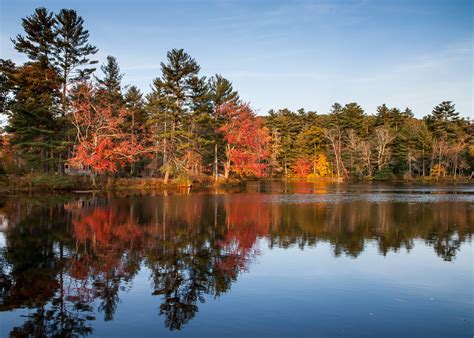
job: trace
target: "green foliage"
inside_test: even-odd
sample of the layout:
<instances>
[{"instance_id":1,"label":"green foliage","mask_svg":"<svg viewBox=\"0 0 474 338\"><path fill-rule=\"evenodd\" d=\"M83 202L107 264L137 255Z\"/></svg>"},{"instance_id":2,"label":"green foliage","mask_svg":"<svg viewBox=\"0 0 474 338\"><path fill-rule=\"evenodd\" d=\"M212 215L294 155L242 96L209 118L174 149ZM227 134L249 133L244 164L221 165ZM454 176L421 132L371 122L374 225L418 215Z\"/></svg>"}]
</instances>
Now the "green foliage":
<instances>
[{"instance_id":1,"label":"green foliage","mask_svg":"<svg viewBox=\"0 0 474 338\"><path fill-rule=\"evenodd\" d=\"M104 75L102 79L96 77L96 80L101 91L103 96L106 98L109 103L117 109L121 106L123 102L121 81L123 77L123 75L120 70L117 60L115 57L109 55L105 64L101 65L101 70Z\"/></svg>"},{"instance_id":2,"label":"green foliage","mask_svg":"<svg viewBox=\"0 0 474 338\"><path fill-rule=\"evenodd\" d=\"M56 21L54 14L43 7L40 7L35 10L34 14L23 19L22 20L22 25L25 31L26 36L18 35L12 41L17 52L24 53L33 62L37 62L43 67L52 67L54 64L54 50L57 33L54 28Z\"/></svg>"},{"instance_id":3,"label":"green foliage","mask_svg":"<svg viewBox=\"0 0 474 338\"><path fill-rule=\"evenodd\" d=\"M86 67L96 64L97 60L90 60L88 55L93 55L99 52L97 48L88 43L89 37L89 33L84 27L84 21L82 17L78 16L76 11L71 9L61 9L59 13L55 16L56 21L55 28L56 37L55 48L56 64L60 70L61 80L66 86L75 81L85 81L95 71L94 67Z\"/></svg>"},{"instance_id":4,"label":"green foliage","mask_svg":"<svg viewBox=\"0 0 474 338\"><path fill-rule=\"evenodd\" d=\"M389 166L387 166L378 171L374 174L373 179L377 181L387 181L394 180L395 178L395 176L393 172L393 167Z\"/></svg>"},{"instance_id":5,"label":"green foliage","mask_svg":"<svg viewBox=\"0 0 474 338\"><path fill-rule=\"evenodd\" d=\"M43 66L39 63L30 63L16 69L9 75L14 87L14 102L7 113L8 119L7 132L12 134L11 143L19 147L20 156L27 161L26 169L33 169L50 170L54 164L56 146L59 144L58 133L61 127L57 120L58 114L57 100L59 95L57 77L53 69Z\"/></svg>"},{"instance_id":6,"label":"green foliage","mask_svg":"<svg viewBox=\"0 0 474 338\"><path fill-rule=\"evenodd\" d=\"M425 117L425 120L428 126L430 131L434 134L435 137L440 138L446 137L451 138L455 137L457 129L462 127L465 121L459 117L459 113L455 109L455 105L450 101L445 101L434 107L431 114Z\"/></svg>"}]
</instances>

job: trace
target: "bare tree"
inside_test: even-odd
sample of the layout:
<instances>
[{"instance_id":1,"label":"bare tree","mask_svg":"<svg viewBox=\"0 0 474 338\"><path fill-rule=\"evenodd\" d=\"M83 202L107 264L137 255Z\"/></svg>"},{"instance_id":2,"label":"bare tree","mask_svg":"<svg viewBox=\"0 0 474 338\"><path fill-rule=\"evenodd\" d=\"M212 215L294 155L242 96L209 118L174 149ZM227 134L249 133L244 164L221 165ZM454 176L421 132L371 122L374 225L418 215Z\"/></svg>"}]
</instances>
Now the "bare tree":
<instances>
[{"instance_id":1,"label":"bare tree","mask_svg":"<svg viewBox=\"0 0 474 338\"><path fill-rule=\"evenodd\" d=\"M347 172L342 161L342 155L341 157L342 149L342 139L341 130L338 128L334 128L328 129L324 128L323 131L324 136L329 142L329 144L332 150L333 151L337 177L340 178L344 176L347 176Z\"/></svg>"},{"instance_id":2,"label":"bare tree","mask_svg":"<svg viewBox=\"0 0 474 338\"><path fill-rule=\"evenodd\" d=\"M389 143L391 143L395 138L395 137L388 128L384 126L380 126L375 129L376 142L377 152L377 164L379 172L387 162L389 156L387 147Z\"/></svg>"},{"instance_id":3,"label":"bare tree","mask_svg":"<svg viewBox=\"0 0 474 338\"><path fill-rule=\"evenodd\" d=\"M466 135L460 135L456 142L450 146L447 150L447 154L452 164L453 168L453 177L456 178L459 168L460 160L460 156L466 146L466 142L467 138Z\"/></svg>"}]
</instances>

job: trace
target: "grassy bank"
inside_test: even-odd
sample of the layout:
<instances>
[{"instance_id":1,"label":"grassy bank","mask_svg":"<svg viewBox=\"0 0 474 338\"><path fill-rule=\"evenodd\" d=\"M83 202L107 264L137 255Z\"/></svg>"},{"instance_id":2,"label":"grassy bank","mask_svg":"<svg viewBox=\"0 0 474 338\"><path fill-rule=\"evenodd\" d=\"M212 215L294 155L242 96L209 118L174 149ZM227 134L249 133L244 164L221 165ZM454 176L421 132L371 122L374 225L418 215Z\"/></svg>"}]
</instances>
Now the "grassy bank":
<instances>
[{"instance_id":1,"label":"grassy bank","mask_svg":"<svg viewBox=\"0 0 474 338\"><path fill-rule=\"evenodd\" d=\"M183 189L201 187L208 187L215 186L214 180L210 177L202 177L195 179L180 177L172 179L166 185L161 178L142 178L136 177L126 178L104 177L97 177L95 187L89 177L85 176L74 176L51 174L26 174L28 175L16 176L12 175L4 176L0 176L0 191L126 191L130 190L153 191L158 191L170 189ZM242 183L242 181L233 179L231 180L218 182L218 186L234 186Z\"/></svg>"}]
</instances>

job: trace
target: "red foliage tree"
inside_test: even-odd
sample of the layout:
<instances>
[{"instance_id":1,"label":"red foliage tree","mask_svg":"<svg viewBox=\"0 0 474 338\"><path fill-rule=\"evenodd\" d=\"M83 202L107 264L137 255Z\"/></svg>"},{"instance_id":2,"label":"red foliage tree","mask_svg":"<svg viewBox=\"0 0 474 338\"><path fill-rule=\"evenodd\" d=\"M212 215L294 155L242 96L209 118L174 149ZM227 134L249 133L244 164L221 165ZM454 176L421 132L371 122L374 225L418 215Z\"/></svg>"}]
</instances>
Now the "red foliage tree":
<instances>
[{"instance_id":1,"label":"red foliage tree","mask_svg":"<svg viewBox=\"0 0 474 338\"><path fill-rule=\"evenodd\" d=\"M307 158L304 157L300 157L295 163L294 167L294 171L297 176L301 178L306 178L309 173L311 172L313 165L311 160Z\"/></svg>"},{"instance_id":2,"label":"red foliage tree","mask_svg":"<svg viewBox=\"0 0 474 338\"><path fill-rule=\"evenodd\" d=\"M90 167L94 173L115 172L119 164L131 163L135 159L138 154L146 153L151 150L146 148L147 142L146 138L137 139L133 133L127 131L124 123L130 116L132 112L125 108L114 109L114 107L103 100L103 96L96 94L96 90L86 83L78 86L76 90L74 100L72 100L72 112L70 116L72 123L76 129L76 137L75 156L67 161L73 165Z\"/></svg>"},{"instance_id":3,"label":"red foliage tree","mask_svg":"<svg viewBox=\"0 0 474 338\"><path fill-rule=\"evenodd\" d=\"M218 131L223 133L226 143L226 162L224 163L225 179L229 177L230 172L233 172L240 176L251 176L262 177L266 175L266 161L269 156L269 138L268 130L263 126L261 121L252 110L248 104L238 104L235 102L229 102L222 105L218 108L217 113L224 118L225 122Z\"/></svg>"}]
</instances>

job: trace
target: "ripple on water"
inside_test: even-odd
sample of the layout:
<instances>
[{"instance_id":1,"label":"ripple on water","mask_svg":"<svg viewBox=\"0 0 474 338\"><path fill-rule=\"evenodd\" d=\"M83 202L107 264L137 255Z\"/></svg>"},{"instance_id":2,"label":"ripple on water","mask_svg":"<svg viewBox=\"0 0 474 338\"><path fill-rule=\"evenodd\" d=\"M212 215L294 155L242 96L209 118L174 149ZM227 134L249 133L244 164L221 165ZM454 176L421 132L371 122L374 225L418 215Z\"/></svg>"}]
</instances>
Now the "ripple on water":
<instances>
[{"instance_id":1,"label":"ripple on water","mask_svg":"<svg viewBox=\"0 0 474 338\"><path fill-rule=\"evenodd\" d=\"M265 202L270 203L306 204L309 203L325 203L329 204L336 203L348 203L361 201L377 203L393 202L404 203L424 203L447 202L470 202L474 203L474 194L414 194L390 193L364 194L331 193L327 194L303 194L281 195L268 195Z\"/></svg>"}]
</instances>

